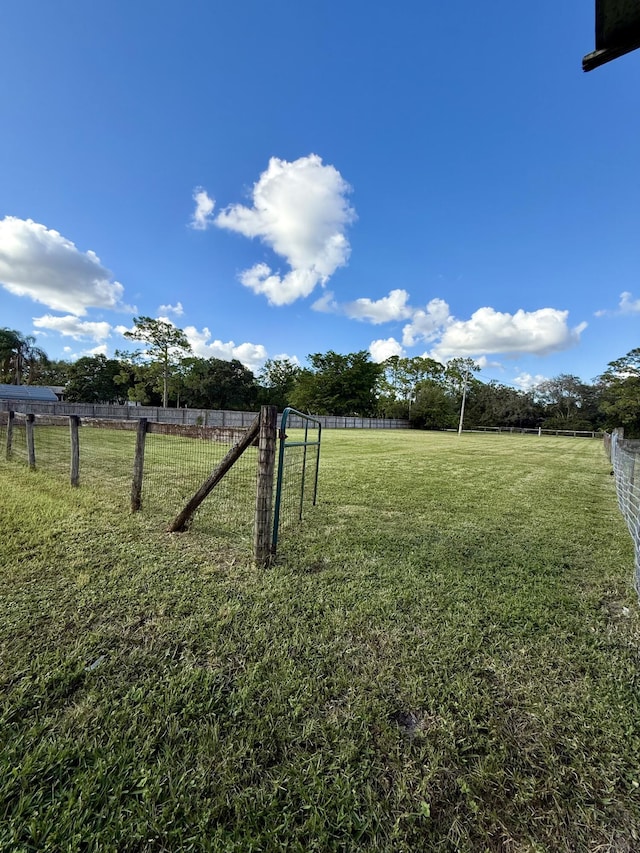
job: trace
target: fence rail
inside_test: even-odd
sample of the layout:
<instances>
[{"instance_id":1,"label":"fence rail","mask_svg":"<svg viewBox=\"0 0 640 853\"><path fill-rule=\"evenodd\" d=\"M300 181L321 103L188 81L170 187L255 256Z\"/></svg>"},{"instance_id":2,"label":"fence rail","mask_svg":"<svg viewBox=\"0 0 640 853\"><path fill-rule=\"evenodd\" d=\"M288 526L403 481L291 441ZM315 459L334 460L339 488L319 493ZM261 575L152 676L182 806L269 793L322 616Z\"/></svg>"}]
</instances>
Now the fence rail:
<instances>
[{"instance_id":1,"label":"fence rail","mask_svg":"<svg viewBox=\"0 0 640 853\"><path fill-rule=\"evenodd\" d=\"M228 427L249 428L256 416L257 411L251 412L224 410L215 410L134 406L115 406L99 404L55 403L9 400L0 399L0 412L13 411L66 416L75 415L85 418L113 419L131 421L135 424L141 418L145 418L150 422L160 422L168 424L197 425L215 427ZM409 429L409 423L407 419L391 418L370 418L351 416L328 416L312 415L325 429ZM302 427L302 421L296 427Z\"/></svg>"},{"instance_id":2,"label":"fence rail","mask_svg":"<svg viewBox=\"0 0 640 853\"><path fill-rule=\"evenodd\" d=\"M635 582L636 590L640 597L640 440L625 440L623 430L618 429L609 434L605 434L604 439L605 448L612 463L615 479L619 507L624 517L634 544L635 560Z\"/></svg>"},{"instance_id":3,"label":"fence rail","mask_svg":"<svg viewBox=\"0 0 640 853\"><path fill-rule=\"evenodd\" d=\"M481 432L536 435L541 436L545 435L577 437L584 438L596 438L601 439L604 434L602 431L546 429L541 427L531 428L527 428L500 426L478 426L463 430L466 432Z\"/></svg>"}]
</instances>

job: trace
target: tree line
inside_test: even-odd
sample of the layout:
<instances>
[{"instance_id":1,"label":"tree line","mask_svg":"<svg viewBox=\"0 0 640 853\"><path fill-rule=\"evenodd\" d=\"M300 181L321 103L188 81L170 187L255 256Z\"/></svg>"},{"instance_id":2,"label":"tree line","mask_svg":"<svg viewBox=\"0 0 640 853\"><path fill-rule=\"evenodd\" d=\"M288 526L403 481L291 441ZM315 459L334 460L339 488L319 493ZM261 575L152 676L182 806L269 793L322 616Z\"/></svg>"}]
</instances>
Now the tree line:
<instances>
[{"instance_id":1,"label":"tree line","mask_svg":"<svg viewBox=\"0 0 640 853\"><path fill-rule=\"evenodd\" d=\"M640 437L640 347L609 363L603 373L589 384L574 375L562 374L525 391L493 381L483 382L476 375L478 369L471 358L454 358L445 365L426 357L402 358L396 355L379 364L372 361L367 350L344 354L331 351L308 355L309 367L303 368L288 358L269 359L256 375L239 361L195 356L183 331L164 321L143 316L134 318L134 326L125 336L143 346L133 351L116 351L114 359L101 355L84 356L74 361L50 360L33 337L8 328L0 329L0 383L64 386L66 400L73 402L124 404L129 401L147 405L216 409L253 410L260 405L292 406L303 411L319 414L408 418L413 427L431 429L457 428L464 399L464 428L491 426L577 430L597 430L623 426L628 437Z\"/></svg>"}]
</instances>

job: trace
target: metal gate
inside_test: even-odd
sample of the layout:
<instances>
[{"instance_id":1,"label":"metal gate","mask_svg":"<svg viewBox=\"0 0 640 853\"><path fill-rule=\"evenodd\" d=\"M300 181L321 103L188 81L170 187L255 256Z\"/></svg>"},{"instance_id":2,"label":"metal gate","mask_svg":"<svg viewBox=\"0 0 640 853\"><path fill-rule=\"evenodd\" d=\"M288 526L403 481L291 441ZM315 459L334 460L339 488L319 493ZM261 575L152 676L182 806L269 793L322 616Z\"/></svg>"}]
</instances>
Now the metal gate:
<instances>
[{"instance_id":1,"label":"metal gate","mask_svg":"<svg viewBox=\"0 0 640 853\"><path fill-rule=\"evenodd\" d=\"M279 454L275 502L273 519L272 554L276 553L279 535L284 530L302 521L305 503L314 507L317 501L318 479L321 437L322 426L320 421L310 416L289 407L283 411L279 433Z\"/></svg>"}]
</instances>

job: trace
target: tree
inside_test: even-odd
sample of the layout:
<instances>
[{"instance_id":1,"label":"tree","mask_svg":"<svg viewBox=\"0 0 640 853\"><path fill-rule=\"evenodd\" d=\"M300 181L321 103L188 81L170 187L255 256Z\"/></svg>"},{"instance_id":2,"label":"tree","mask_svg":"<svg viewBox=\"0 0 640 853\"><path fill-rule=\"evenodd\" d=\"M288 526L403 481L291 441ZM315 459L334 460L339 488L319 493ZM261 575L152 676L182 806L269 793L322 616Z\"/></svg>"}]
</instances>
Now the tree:
<instances>
[{"instance_id":1,"label":"tree","mask_svg":"<svg viewBox=\"0 0 640 853\"><path fill-rule=\"evenodd\" d=\"M458 430L461 434L463 427L466 399L470 386L479 380L473 379L472 374L479 371L479 367L472 358L457 357L448 362L444 374L445 380L453 393L459 395L460 399Z\"/></svg>"},{"instance_id":2,"label":"tree","mask_svg":"<svg viewBox=\"0 0 640 853\"><path fill-rule=\"evenodd\" d=\"M640 438L640 348L635 348L624 356L609 363L606 372L599 377L600 399L599 408L604 417L606 428L624 427L626 437L635 438Z\"/></svg>"},{"instance_id":3,"label":"tree","mask_svg":"<svg viewBox=\"0 0 640 853\"><path fill-rule=\"evenodd\" d=\"M536 403L531 392L526 392L492 381L488 383L477 381L472 384L469 391L466 410L466 422L473 426L512 426L524 428L530 428L537 427L542 421L544 409L541 404Z\"/></svg>"},{"instance_id":4,"label":"tree","mask_svg":"<svg viewBox=\"0 0 640 853\"><path fill-rule=\"evenodd\" d=\"M427 379L420 383L416 396L415 402L411 410L410 421L412 427L424 429L447 429L455 427L457 420L457 414L458 408L456 398L449 393L443 383L432 379Z\"/></svg>"},{"instance_id":5,"label":"tree","mask_svg":"<svg viewBox=\"0 0 640 853\"><path fill-rule=\"evenodd\" d=\"M578 430L591 430L594 426L589 417L588 405L590 401L589 386L582 382L578 376L567 374L562 374L538 385L535 390L537 400L545 405L545 415L544 426L551 429Z\"/></svg>"},{"instance_id":6,"label":"tree","mask_svg":"<svg viewBox=\"0 0 640 853\"><path fill-rule=\"evenodd\" d=\"M307 357L313 369L303 369L300 373L297 384L292 393L292 404L299 409L321 414L370 416L375 413L377 403L376 398L376 386L382 370L381 365L372 362L367 350L344 355L333 352L311 354Z\"/></svg>"},{"instance_id":7,"label":"tree","mask_svg":"<svg viewBox=\"0 0 640 853\"><path fill-rule=\"evenodd\" d=\"M0 379L3 383L14 384L15 378L15 358L21 343L22 335L17 331L5 327L0 330Z\"/></svg>"},{"instance_id":8,"label":"tree","mask_svg":"<svg viewBox=\"0 0 640 853\"><path fill-rule=\"evenodd\" d=\"M23 335L17 331L5 327L0 330L0 376L3 382L16 385L27 384L33 384L38 378L40 369L49 362L44 350L36 346L36 338L32 335ZM22 381L26 379L26 384Z\"/></svg>"},{"instance_id":9,"label":"tree","mask_svg":"<svg viewBox=\"0 0 640 853\"><path fill-rule=\"evenodd\" d=\"M444 380L451 392L458 395L462 395L465 385L469 388L471 384L477 381L472 374L479 372L480 368L472 358L466 357L457 357L450 360L447 364L444 370Z\"/></svg>"},{"instance_id":10,"label":"tree","mask_svg":"<svg viewBox=\"0 0 640 853\"><path fill-rule=\"evenodd\" d=\"M125 337L131 340L141 341L149 345L144 353L147 357L160 366L162 382L162 404L164 408L168 407L168 399L169 379L172 366L181 358L191 352L191 347L184 331L161 319L156 319L146 316L134 317L134 328L124 333Z\"/></svg>"},{"instance_id":11,"label":"tree","mask_svg":"<svg viewBox=\"0 0 640 853\"><path fill-rule=\"evenodd\" d=\"M393 411L394 415L405 417L411 417L411 408L415 401L417 392L421 383L427 379L437 381L441 378L444 371L444 366L433 359L425 357L402 358L398 356L392 356L382 363L383 372L378 383L379 396L378 400L379 408L386 412ZM397 402L400 406L393 406Z\"/></svg>"},{"instance_id":12,"label":"tree","mask_svg":"<svg viewBox=\"0 0 640 853\"><path fill-rule=\"evenodd\" d=\"M301 369L298 364L287 358L267 359L259 374L260 386L260 399L262 403L277 406L281 411L290 404L291 395L299 379Z\"/></svg>"},{"instance_id":13,"label":"tree","mask_svg":"<svg viewBox=\"0 0 640 853\"><path fill-rule=\"evenodd\" d=\"M253 373L237 360L227 361L215 358L206 359L196 358L186 358L183 363L184 369L183 378L183 400L189 407L200 408L250 410L254 408L257 397L257 387Z\"/></svg>"},{"instance_id":14,"label":"tree","mask_svg":"<svg viewBox=\"0 0 640 853\"><path fill-rule=\"evenodd\" d=\"M143 352L130 352L115 350L115 357L119 361L120 369L119 374L114 377L114 382L120 386L126 393L127 398L131 401L143 405L162 406L162 392L163 388L162 371L160 363L146 361Z\"/></svg>"},{"instance_id":15,"label":"tree","mask_svg":"<svg viewBox=\"0 0 640 853\"><path fill-rule=\"evenodd\" d=\"M38 372L38 378L40 384L51 386L65 386L69 377L69 372L72 365L69 361L61 360L50 360L40 365Z\"/></svg>"},{"instance_id":16,"label":"tree","mask_svg":"<svg viewBox=\"0 0 640 853\"><path fill-rule=\"evenodd\" d=\"M108 359L102 354L82 357L70 365L68 379L65 390L65 396L71 402L104 403L111 403L122 402L127 396L126 389L122 382L118 381L122 373L122 365L120 361L113 359Z\"/></svg>"}]
</instances>

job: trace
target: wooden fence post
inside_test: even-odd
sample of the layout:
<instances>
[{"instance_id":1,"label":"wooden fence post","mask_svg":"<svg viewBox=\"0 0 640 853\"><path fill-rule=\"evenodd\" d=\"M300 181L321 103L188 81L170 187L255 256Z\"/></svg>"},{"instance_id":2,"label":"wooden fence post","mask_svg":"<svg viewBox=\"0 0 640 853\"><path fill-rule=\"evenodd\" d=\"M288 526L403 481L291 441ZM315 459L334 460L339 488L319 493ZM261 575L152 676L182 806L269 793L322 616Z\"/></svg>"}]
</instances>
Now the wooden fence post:
<instances>
[{"instance_id":1,"label":"wooden fence post","mask_svg":"<svg viewBox=\"0 0 640 853\"><path fill-rule=\"evenodd\" d=\"M34 430L35 414L26 414L26 436L28 459L28 464L31 469L35 469L36 465Z\"/></svg>"},{"instance_id":2,"label":"wooden fence post","mask_svg":"<svg viewBox=\"0 0 640 853\"><path fill-rule=\"evenodd\" d=\"M71 452L70 465L70 483L72 487L77 487L79 483L80 453L79 440L79 425L80 419L78 415L69 415Z\"/></svg>"},{"instance_id":3,"label":"wooden fence post","mask_svg":"<svg viewBox=\"0 0 640 853\"><path fill-rule=\"evenodd\" d=\"M142 485L143 481L145 443L147 430L147 418L140 418L138 422L132 484L131 501L131 511L134 513L140 510L141 506Z\"/></svg>"},{"instance_id":4,"label":"wooden fence post","mask_svg":"<svg viewBox=\"0 0 640 853\"><path fill-rule=\"evenodd\" d=\"M254 533L254 558L257 565L266 566L271 558L272 518L272 502L276 447L277 406L261 406L260 418L258 467Z\"/></svg>"},{"instance_id":5,"label":"wooden fence post","mask_svg":"<svg viewBox=\"0 0 640 853\"><path fill-rule=\"evenodd\" d=\"M8 410L8 416L6 438L6 459L9 460L12 454L12 450L13 428L15 413L13 410Z\"/></svg>"}]
</instances>

